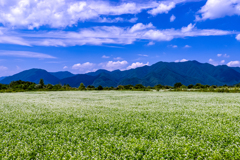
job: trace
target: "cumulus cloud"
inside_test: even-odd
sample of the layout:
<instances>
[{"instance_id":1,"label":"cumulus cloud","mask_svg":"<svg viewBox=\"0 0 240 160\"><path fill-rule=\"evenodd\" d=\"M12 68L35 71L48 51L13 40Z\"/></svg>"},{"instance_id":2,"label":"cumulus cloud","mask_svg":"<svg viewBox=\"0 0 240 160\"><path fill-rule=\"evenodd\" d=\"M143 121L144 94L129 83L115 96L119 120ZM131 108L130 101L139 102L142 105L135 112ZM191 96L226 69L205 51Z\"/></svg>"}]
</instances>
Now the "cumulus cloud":
<instances>
[{"instance_id":1,"label":"cumulus cloud","mask_svg":"<svg viewBox=\"0 0 240 160\"><path fill-rule=\"evenodd\" d=\"M103 63L99 64L103 69L106 69L110 71L117 70L118 69L123 70L126 66L128 63L127 61L108 61L107 63Z\"/></svg>"},{"instance_id":2,"label":"cumulus cloud","mask_svg":"<svg viewBox=\"0 0 240 160\"><path fill-rule=\"evenodd\" d=\"M212 59L209 59L209 63L215 66L219 65L219 63Z\"/></svg>"},{"instance_id":3,"label":"cumulus cloud","mask_svg":"<svg viewBox=\"0 0 240 160\"><path fill-rule=\"evenodd\" d=\"M207 0L206 4L197 12L201 15L199 16L198 14L196 17L196 21L199 21L209 19L213 19L225 17L225 16L240 15L240 0Z\"/></svg>"},{"instance_id":4,"label":"cumulus cloud","mask_svg":"<svg viewBox=\"0 0 240 160\"><path fill-rule=\"evenodd\" d=\"M236 37L237 40L240 41L240 35L239 33Z\"/></svg>"},{"instance_id":5,"label":"cumulus cloud","mask_svg":"<svg viewBox=\"0 0 240 160\"><path fill-rule=\"evenodd\" d=\"M189 32L193 30L195 26L195 23L194 26L191 22L187 27L182 27L181 31L184 32Z\"/></svg>"},{"instance_id":6,"label":"cumulus cloud","mask_svg":"<svg viewBox=\"0 0 240 160\"><path fill-rule=\"evenodd\" d=\"M155 28L154 27L152 23L150 23L146 25L145 25L141 23L137 23L139 24L135 24L130 30L131 33L138 31L147 29L151 28Z\"/></svg>"},{"instance_id":7,"label":"cumulus cloud","mask_svg":"<svg viewBox=\"0 0 240 160\"><path fill-rule=\"evenodd\" d=\"M88 62L82 64L81 63L75 64L72 66L72 69L82 71L84 71L92 69L95 65L95 64Z\"/></svg>"},{"instance_id":8,"label":"cumulus cloud","mask_svg":"<svg viewBox=\"0 0 240 160\"><path fill-rule=\"evenodd\" d=\"M10 51L0 50L0 56L6 56L21 57L32 58L47 59L55 59L56 57L46 54L34 52L24 51Z\"/></svg>"},{"instance_id":9,"label":"cumulus cloud","mask_svg":"<svg viewBox=\"0 0 240 160\"><path fill-rule=\"evenodd\" d=\"M217 54L218 57L221 57L223 55L221 54Z\"/></svg>"},{"instance_id":10,"label":"cumulus cloud","mask_svg":"<svg viewBox=\"0 0 240 160\"><path fill-rule=\"evenodd\" d=\"M63 69L67 69L69 67L65 66L64 65Z\"/></svg>"},{"instance_id":11,"label":"cumulus cloud","mask_svg":"<svg viewBox=\"0 0 240 160\"><path fill-rule=\"evenodd\" d=\"M219 63L224 64L225 62L225 60L223 60Z\"/></svg>"},{"instance_id":12,"label":"cumulus cloud","mask_svg":"<svg viewBox=\"0 0 240 160\"><path fill-rule=\"evenodd\" d=\"M64 27L69 26L76 25L79 21L82 22L90 20L99 20L99 22L113 22L126 21L125 20L119 17L111 19L104 17L109 15L116 16L126 14L135 14L139 13L143 10L147 9L151 9L156 7L160 4L151 1L146 3L124 2L116 4L112 3L109 1L99 0L95 1L91 0L81 0L83 1L75 0L14 0L0 0L0 23L10 26L18 27L22 27L30 29L38 28L41 26L46 25L55 28ZM166 8L159 8L165 12L172 7L167 5ZM136 18L133 18L129 20L126 20L130 22L136 22ZM103 16L103 19L99 18Z\"/></svg>"},{"instance_id":13,"label":"cumulus cloud","mask_svg":"<svg viewBox=\"0 0 240 160\"><path fill-rule=\"evenodd\" d=\"M232 67L240 67L240 61L229 61L231 62L227 63L227 66Z\"/></svg>"},{"instance_id":14,"label":"cumulus cloud","mask_svg":"<svg viewBox=\"0 0 240 160\"><path fill-rule=\"evenodd\" d=\"M142 67L150 64L149 63L148 61L146 64L138 62L135 63L132 63L131 65L127 67L127 70L132 69L139 68L137 67Z\"/></svg>"},{"instance_id":15,"label":"cumulus cloud","mask_svg":"<svg viewBox=\"0 0 240 160\"><path fill-rule=\"evenodd\" d=\"M173 14L170 18L170 22L173 22L176 18Z\"/></svg>"},{"instance_id":16,"label":"cumulus cloud","mask_svg":"<svg viewBox=\"0 0 240 160\"><path fill-rule=\"evenodd\" d=\"M150 14L154 16L158 14L167 13L174 8L175 8L176 3L174 2L166 3L168 2L165 2L161 3L155 8L147 12Z\"/></svg>"},{"instance_id":17,"label":"cumulus cloud","mask_svg":"<svg viewBox=\"0 0 240 160\"><path fill-rule=\"evenodd\" d=\"M187 62L189 60L185 59L181 59L183 60L177 60L174 62Z\"/></svg>"}]
</instances>

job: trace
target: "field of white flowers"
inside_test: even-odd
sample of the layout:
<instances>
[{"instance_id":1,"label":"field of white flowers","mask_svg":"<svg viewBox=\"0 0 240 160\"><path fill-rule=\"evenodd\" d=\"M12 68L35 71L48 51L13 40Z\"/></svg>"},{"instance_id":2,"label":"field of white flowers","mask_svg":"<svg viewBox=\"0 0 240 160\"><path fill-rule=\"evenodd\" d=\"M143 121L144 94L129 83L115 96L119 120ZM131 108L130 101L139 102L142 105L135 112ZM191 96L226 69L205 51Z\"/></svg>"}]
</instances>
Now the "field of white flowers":
<instances>
[{"instance_id":1,"label":"field of white flowers","mask_svg":"<svg viewBox=\"0 0 240 160\"><path fill-rule=\"evenodd\" d=\"M240 159L240 94L222 93L210 93L160 92L104 91L99 92L95 91L71 92L38 92L8 93L0 94L0 159L114 159L226 159Z\"/></svg>"}]
</instances>

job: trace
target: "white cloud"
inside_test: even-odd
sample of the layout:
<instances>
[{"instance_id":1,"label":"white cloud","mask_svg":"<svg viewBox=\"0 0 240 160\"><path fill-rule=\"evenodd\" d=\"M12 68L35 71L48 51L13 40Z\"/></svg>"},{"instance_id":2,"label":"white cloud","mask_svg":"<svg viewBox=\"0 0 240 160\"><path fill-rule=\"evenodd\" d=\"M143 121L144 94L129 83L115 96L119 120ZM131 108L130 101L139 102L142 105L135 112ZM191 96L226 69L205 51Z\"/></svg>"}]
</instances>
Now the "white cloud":
<instances>
[{"instance_id":1,"label":"white cloud","mask_svg":"<svg viewBox=\"0 0 240 160\"><path fill-rule=\"evenodd\" d=\"M185 45L184 48L191 48L191 46L187 45Z\"/></svg>"},{"instance_id":2,"label":"white cloud","mask_svg":"<svg viewBox=\"0 0 240 160\"><path fill-rule=\"evenodd\" d=\"M145 9L151 9L158 6L158 3L150 2L144 3L124 2L116 4L110 3L109 1L99 0L95 1L91 0L81 0L83 1L75 0L14 0L0 0L0 23L3 23L4 25L18 27L24 27L30 29L38 28L41 26L46 25L55 28L70 26L75 25L79 22L83 22L89 20L96 20L103 16L107 16L112 15L114 16L126 14L136 14L140 12ZM129 22L135 22L136 18L129 20ZM109 21L111 19L103 19L103 22ZM122 21L119 19L115 19L112 21Z\"/></svg>"},{"instance_id":3,"label":"white cloud","mask_svg":"<svg viewBox=\"0 0 240 160\"><path fill-rule=\"evenodd\" d=\"M122 60L122 58L121 57L118 57L114 58L114 60Z\"/></svg>"},{"instance_id":4,"label":"white cloud","mask_svg":"<svg viewBox=\"0 0 240 160\"><path fill-rule=\"evenodd\" d=\"M50 32L42 31L29 31L25 33L17 33L13 31L5 29L0 29L5 37L8 37L9 41L2 41L1 39L2 35L0 35L0 43L7 44L13 44L33 46L60 46L67 47L65 46L88 45L118 44L123 45L131 44L139 40L149 40L150 42L157 41L169 41L175 38L195 37L200 36L214 36L234 34L236 32L220 30L212 29L200 29L194 28L194 25L190 24L186 27L182 27L182 30L176 29L169 29L159 30L154 28L151 23L147 25L139 24L135 25L131 27L101 26L88 28L83 28L78 31L48 31ZM10 38L13 37L17 37L20 41L15 41Z\"/></svg>"},{"instance_id":5,"label":"white cloud","mask_svg":"<svg viewBox=\"0 0 240 160\"><path fill-rule=\"evenodd\" d=\"M0 56L6 56L21 57L32 58L47 59L55 59L56 57L46 54L34 52L24 51L10 51L0 50Z\"/></svg>"},{"instance_id":6,"label":"white cloud","mask_svg":"<svg viewBox=\"0 0 240 160\"><path fill-rule=\"evenodd\" d=\"M209 19L213 19L225 17L225 16L240 15L240 0L207 0L206 4L197 12L202 16L197 15L196 18L197 22L198 21Z\"/></svg>"},{"instance_id":7,"label":"white cloud","mask_svg":"<svg viewBox=\"0 0 240 160\"><path fill-rule=\"evenodd\" d=\"M175 62L187 62L189 60L185 59L181 59L183 60L175 60Z\"/></svg>"},{"instance_id":8,"label":"white cloud","mask_svg":"<svg viewBox=\"0 0 240 160\"><path fill-rule=\"evenodd\" d=\"M166 13L166 14L171 10L176 7L174 6L176 5L175 2L171 2L167 4L166 1L165 3L161 3L158 5L159 6L147 12L150 14L154 16L158 14Z\"/></svg>"},{"instance_id":9,"label":"white cloud","mask_svg":"<svg viewBox=\"0 0 240 160\"><path fill-rule=\"evenodd\" d=\"M150 64L149 63L148 61L146 64L138 62L135 63L132 63L131 65L127 67L127 70L132 69L139 68L137 67L142 67Z\"/></svg>"},{"instance_id":10,"label":"white cloud","mask_svg":"<svg viewBox=\"0 0 240 160\"><path fill-rule=\"evenodd\" d=\"M153 24L151 23L150 23L147 25L145 25L141 23L138 23L134 25L130 30L131 33L138 31L145 30L145 29L154 28Z\"/></svg>"},{"instance_id":11,"label":"white cloud","mask_svg":"<svg viewBox=\"0 0 240 160\"><path fill-rule=\"evenodd\" d=\"M215 66L218 66L219 64L219 63L212 59L209 59L209 63Z\"/></svg>"},{"instance_id":12,"label":"white cloud","mask_svg":"<svg viewBox=\"0 0 240 160\"><path fill-rule=\"evenodd\" d=\"M83 71L88 70L94 67L95 65L95 64L88 62L82 64L81 63L75 64L72 66L72 69Z\"/></svg>"},{"instance_id":13,"label":"white cloud","mask_svg":"<svg viewBox=\"0 0 240 160\"><path fill-rule=\"evenodd\" d=\"M237 40L240 41L240 35L239 33L236 37Z\"/></svg>"},{"instance_id":14,"label":"white cloud","mask_svg":"<svg viewBox=\"0 0 240 160\"><path fill-rule=\"evenodd\" d=\"M218 57L222 57L229 58L230 56L226 54L217 54Z\"/></svg>"},{"instance_id":15,"label":"white cloud","mask_svg":"<svg viewBox=\"0 0 240 160\"><path fill-rule=\"evenodd\" d=\"M147 46L151 46L156 44L155 43L151 41L151 42L148 43Z\"/></svg>"},{"instance_id":16,"label":"white cloud","mask_svg":"<svg viewBox=\"0 0 240 160\"><path fill-rule=\"evenodd\" d=\"M138 19L138 18L124 19L120 17L113 18L109 18L103 17L104 18L99 18L95 20L96 22L105 23L111 23L126 22L135 23Z\"/></svg>"},{"instance_id":17,"label":"white cloud","mask_svg":"<svg viewBox=\"0 0 240 160\"><path fill-rule=\"evenodd\" d=\"M170 18L170 22L173 22L176 18L173 14Z\"/></svg>"},{"instance_id":18,"label":"white cloud","mask_svg":"<svg viewBox=\"0 0 240 160\"><path fill-rule=\"evenodd\" d=\"M138 56L148 57L148 55L138 54Z\"/></svg>"},{"instance_id":19,"label":"white cloud","mask_svg":"<svg viewBox=\"0 0 240 160\"><path fill-rule=\"evenodd\" d=\"M4 66L0 66L0 71L4 71L9 69L8 68Z\"/></svg>"},{"instance_id":20,"label":"white cloud","mask_svg":"<svg viewBox=\"0 0 240 160\"><path fill-rule=\"evenodd\" d=\"M104 69L106 69L110 71L117 70L118 69L123 70L126 66L128 63L127 61L119 61L113 62L115 61L110 61L106 63L104 63L98 64Z\"/></svg>"},{"instance_id":21,"label":"white cloud","mask_svg":"<svg viewBox=\"0 0 240 160\"><path fill-rule=\"evenodd\" d=\"M178 48L178 46L176 45L168 45L168 47L174 48Z\"/></svg>"},{"instance_id":22,"label":"white cloud","mask_svg":"<svg viewBox=\"0 0 240 160\"><path fill-rule=\"evenodd\" d=\"M240 61L229 61L231 62L227 63L227 66L232 67L240 67Z\"/></svg>"},{"instance_id":23,"label":"white cloud","mask_svg":"<svg viewBox=\"0 0 240 160\"><path fill-rule=\"evenodd\" d=\"M104 59L111 58L109 56L103 55L102 58L106 58Z\"/></svg>"},{"instance_id":24,"label":"white cloud","mask_svg":"<svg viewBox=\"0 0 240 160\"><path fill-rule=\"evenodd\" d=\"M224 54L223 57L228 58L230 57L230 55Z\"/></svg>"},{"instance_id":25,"label":"white cloud","mask_svg":"<svg viewBox=\"0 0 240 160\"><path fill-rule=\"evenodd\" d=\"M195 23L194 26L191 22L187 27L182 27L181 31L184 32L189 32L193 30L195 26Z\"/></svg>"},{"instance_id":26,"label":"white cloud","mask_svg":"<svg viewBox=\"0 0 240 160\"><path fill-rule=\"evenodd\" d=\"M223 60L219 63L224 64L225 62L225 60Z\"/></svg>"},{"instance_id":27,"label":"white cloud","mask_svg":"<svg viewBox=\"0 0 240 160\"><path fill-rule=\"evenodd\" d=\"M64 65L63 69L67 69L69 67L65 66Z\"/></svg>"}]
</instances>

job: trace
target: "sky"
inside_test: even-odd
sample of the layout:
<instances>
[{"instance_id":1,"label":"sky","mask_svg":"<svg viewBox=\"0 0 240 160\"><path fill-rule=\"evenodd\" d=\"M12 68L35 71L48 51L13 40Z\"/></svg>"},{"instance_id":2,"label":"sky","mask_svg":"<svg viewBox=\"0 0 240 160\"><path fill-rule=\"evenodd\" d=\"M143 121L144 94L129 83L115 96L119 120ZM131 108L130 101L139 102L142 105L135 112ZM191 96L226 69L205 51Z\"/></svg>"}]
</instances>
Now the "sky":
<instances>
[{"instance_id":1,"label":"sky","mask_svg":"<svg viewBox=\"0 0 240 160\"><path fill-rule=\"evenodd\" d=\"M69 71L75 74L81 74L89 72L93 72L99 69L106 69L110 71L119 69L124 70L132 69L146 65L151 65L160 61L169 62L175 62L179 63L191 60L196 60L202 63L209 63L215 65L227 65L230 67L240 67L240 0L131 0L25 0L0 0L0 76L8 76L32 68L40 68L51 72L64 71Z\"/></svg>"}]
</instances>

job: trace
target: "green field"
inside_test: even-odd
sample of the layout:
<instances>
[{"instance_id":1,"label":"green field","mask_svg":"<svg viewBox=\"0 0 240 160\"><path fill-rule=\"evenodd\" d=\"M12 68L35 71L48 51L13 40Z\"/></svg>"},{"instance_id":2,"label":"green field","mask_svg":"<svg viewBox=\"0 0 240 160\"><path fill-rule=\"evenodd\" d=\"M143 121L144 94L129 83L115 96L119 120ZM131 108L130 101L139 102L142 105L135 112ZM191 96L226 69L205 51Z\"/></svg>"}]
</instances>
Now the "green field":
<instances>
[{"instance_id":1,"label":"green field","mask_svg":"<svg viewBox=\"0 0 240 160\"><path fill-rule=\"evenodd\" d=\"M209 93L165 92L101 91L102 92L93 91L73 92L35 92L13 93L4 93L0 94L0 159L220 159L240 159L240 94L224 93Z\"/></svg>"}]
</instances>

